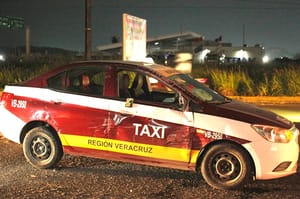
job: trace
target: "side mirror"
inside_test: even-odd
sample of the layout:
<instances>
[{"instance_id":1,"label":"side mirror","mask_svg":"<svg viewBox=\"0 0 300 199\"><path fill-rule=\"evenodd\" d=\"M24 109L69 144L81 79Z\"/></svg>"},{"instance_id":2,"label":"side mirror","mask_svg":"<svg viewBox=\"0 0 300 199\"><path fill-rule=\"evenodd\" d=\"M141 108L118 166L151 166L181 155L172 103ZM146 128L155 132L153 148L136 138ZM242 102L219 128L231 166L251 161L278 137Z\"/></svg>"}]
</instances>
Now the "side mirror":
<instances>
[{"instance_id":1,"label":"side mirror","mask_svg":"<svg viewBox=\"0 0 300 199\"><path fill-rule=\"evenodd\" d=\"M179 93L178 102L180 106L181 106L183 111L189 110L188 109L188 103L186 99L180 94Z\"/></svg>"},{"instance_id":2,"label":"side mirror","mask_svg":"<svg viewBox=\"0 0 300 199\"><path fill-rule=\"evenodd\" d=\"M134 99L132 98L126 98L125 107L130 108L133 106Z\"/></svg>"},{"instance_id":3,"label":"side mirror","mask_svg":"<svg viewBox=\"0 0 300 199\"><path fill-rule=\"evenodd\" d=\"M184 98L180 93L178 99L179 105L184 106L185 102Z\"/></svg>"}]
</instances>

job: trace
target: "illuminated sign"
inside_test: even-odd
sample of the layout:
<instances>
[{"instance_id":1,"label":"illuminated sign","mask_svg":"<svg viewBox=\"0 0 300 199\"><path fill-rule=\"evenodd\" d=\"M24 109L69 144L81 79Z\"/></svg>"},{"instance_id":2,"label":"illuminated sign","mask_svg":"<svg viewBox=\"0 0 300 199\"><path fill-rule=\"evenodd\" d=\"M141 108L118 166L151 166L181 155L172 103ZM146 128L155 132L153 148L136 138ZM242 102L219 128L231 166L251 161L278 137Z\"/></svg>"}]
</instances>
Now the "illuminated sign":
<instances>
[{"instance_id":1,"label":"illuminated sign","mask_svg":"<svg viewBox=\"0 0 300 199\"><path fill-rule=\"evenodd\" d=\"M125 14L123 14L123 60L139 61L143 61L145 59L146 55L146 20L131 15Z\"/></svg>"},{"instance_id":2,"label":"illuminated sign","mask_svg":"<svg viewBox=\"0 0 300 199\"><path fill-rule=\"evenodd\" d=\"M6 16L0 16L0 27L1 27L14 30L19 29L23 29L24 27L24 19L22 18Z\"/></svg>"}]
</instances>

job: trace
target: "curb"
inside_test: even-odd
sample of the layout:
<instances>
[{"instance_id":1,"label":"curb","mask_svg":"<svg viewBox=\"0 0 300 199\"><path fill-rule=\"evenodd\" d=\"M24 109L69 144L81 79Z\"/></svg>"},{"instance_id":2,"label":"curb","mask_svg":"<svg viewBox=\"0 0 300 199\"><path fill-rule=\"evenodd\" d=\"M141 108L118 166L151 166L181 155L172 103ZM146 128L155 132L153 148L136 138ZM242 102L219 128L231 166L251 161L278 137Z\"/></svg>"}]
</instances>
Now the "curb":
<instances>
[{"instance_id":1,"label":"curb","mask_svg":"<svg viewBox=\"0 0 300 199\"><path fill-rule=\"evenodd\" d=\"M300 104L300 96L228 96L229 98L242 101L248 103L264 105L273 104Z\"/></svg>"}]
</instances>

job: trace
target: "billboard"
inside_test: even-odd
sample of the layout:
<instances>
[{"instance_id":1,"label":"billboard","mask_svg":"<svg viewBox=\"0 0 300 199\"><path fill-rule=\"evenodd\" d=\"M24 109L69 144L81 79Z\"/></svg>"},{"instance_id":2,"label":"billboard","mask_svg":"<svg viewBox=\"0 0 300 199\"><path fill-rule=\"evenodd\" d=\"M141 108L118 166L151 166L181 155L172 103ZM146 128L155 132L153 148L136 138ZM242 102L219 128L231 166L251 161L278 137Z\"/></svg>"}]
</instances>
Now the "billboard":
<instances>
[{"instance_id":1,"label":"billboard","mask_svg":"<svg viewBox=\"0 0 300 199\"><path fill-rule=\"evenodd\" d=\"M24 27L24 19L19 17L4 16L0 16L0 27L1 27L13 30L23 29Z\"/></svg>"},{"instance_id":2,"label":"billboard","mask_svg":"<svg viewBox=\"0 0 300 199\"><path fill-rule=\"evenodd\" d=\"M145 60L146 56L146 20L141 18L124 13L123 16L123 60L137 61L141 61Z\"/></svg>"}]
</instances>

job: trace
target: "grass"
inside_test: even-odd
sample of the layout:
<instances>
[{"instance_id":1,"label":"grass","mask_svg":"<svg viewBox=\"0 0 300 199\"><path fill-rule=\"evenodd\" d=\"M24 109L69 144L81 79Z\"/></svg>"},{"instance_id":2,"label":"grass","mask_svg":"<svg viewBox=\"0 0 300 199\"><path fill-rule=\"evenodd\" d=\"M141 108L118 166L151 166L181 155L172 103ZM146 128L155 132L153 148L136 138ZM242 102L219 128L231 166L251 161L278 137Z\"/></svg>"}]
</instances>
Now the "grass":
<instances>
[{"instance_id":1,"label":"grass","mask_svg":"<svg viewBox=\"0 0 300 199\"><path fill-rule=\"evenodd\" d=\"M5 62L0 63L0 90L2 90L6 84L11 83L17 83L28 80L45 72L55 67L69 62L73 60L73 58L68 56L58 55L39 55L37 56L28 58L12 56L7 58L9 59Z\"/></svg>"},{"instance_id":2,"label":"grass","mask_svg":"<svg viewBox=\"0 0 300 199\"><path fill-rule=\"evenodd\" d=\"M266 67L262 65L257 65L253 66L212 66L202 66L194 67L192 74L194 78L204 77L208 77L210 87L227 96L273 96L300 96L300 66L287 66L283 67L279 66L276 67L272 66Z\"/></svg>"}]
</instances>

